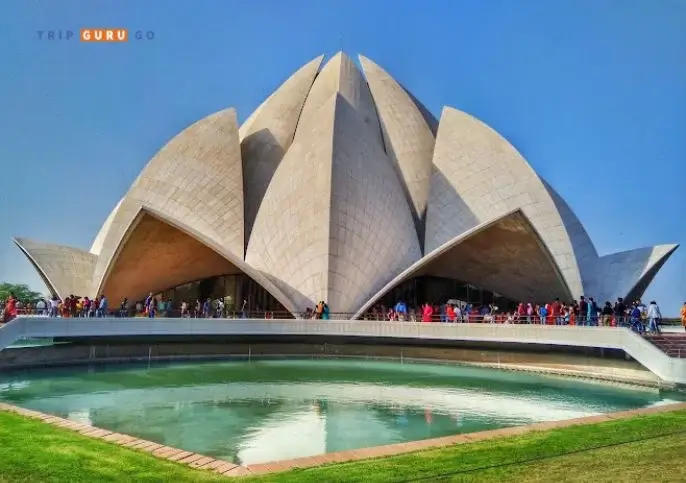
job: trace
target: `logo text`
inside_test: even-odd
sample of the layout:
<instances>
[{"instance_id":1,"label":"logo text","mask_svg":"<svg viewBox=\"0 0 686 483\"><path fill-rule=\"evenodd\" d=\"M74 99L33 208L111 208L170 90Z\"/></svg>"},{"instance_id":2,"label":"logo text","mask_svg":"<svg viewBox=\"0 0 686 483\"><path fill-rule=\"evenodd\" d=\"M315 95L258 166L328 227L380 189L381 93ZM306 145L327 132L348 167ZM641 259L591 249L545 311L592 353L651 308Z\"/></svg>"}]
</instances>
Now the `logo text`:
<instances>
[{"instance_id":1,"label":"logo text","mask_svg":"<svg viewBox=\"0 0 686 483\"><path fill-rule=\"evenodd\" d=\"M128 30L119 28L87 28L80 30L80 40L83 42L128 42Z\"/></svg>"}]
</instances>

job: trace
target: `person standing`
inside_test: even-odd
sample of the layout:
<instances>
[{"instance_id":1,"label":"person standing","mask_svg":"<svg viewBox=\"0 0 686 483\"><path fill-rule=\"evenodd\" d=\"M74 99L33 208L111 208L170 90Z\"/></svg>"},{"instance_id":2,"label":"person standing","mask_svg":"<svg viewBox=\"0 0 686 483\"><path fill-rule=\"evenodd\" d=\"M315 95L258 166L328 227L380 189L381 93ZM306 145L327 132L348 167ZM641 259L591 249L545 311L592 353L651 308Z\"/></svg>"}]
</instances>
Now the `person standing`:
<instances>
[{"instance_id":1,"label":"person standing","mask_svg":"<svg viewBox=\"0 0 686 483\"><path fill-rule=\"evenodd\" d=\"M10 293L9 297L6 303L5 310L6 318L5 323L13 319L17 316L17 300L14 293Z\"/></svg>"},{"instance_id":2,"label":"person standing","mask_svg":"<svg viewBox=\"0 0 686 483\"><path fill-rule=\"evenodd\" d=\"M451 323L455 322L456 316L454 307L452 305L448 304L446 309L446 313L447 321ZM403 320L405 319L400 319Z\"/></svg>"},{"instance_id":3,"label":"person standing","mask_svg":"<svg viewBox=\"0 0 686 483\"><path fill-rule=\"evenodd\" d=\"M605 326L609 326L613 313L613 308L610 301L606 301L604 306L601 312L602 321L602 325Z\"/></svg>"},{"instance_id":4,"label":"person standing","mask_svg":"<svg viewBox=\"0 0 686 483\"><path fill-rule=\"evenodd\" d=\"M98 308L98 316L100 317L104 317L107 315L108 305L108 300L104 294L102 294L100 298L100 300Z\"/></svg>"},{"instance_id":5,"label":"person standing","mask_svg":"<svg viewBox=\"0 0 686 483\"><path fill-rule=\"evenodd\" d=\"M84 297L82 304L82 313L79 315L84 318L87 318L90 311L91 301L88 297Z\"/></svg>"},{"instance_id":6,"label":"person standing","mask_svg":"<svg viewBox=\"0 0 686 483\"><path fill-rule=\"evenodd\" d=\"M220 297L217 301L216 306L216 317L219 318L224 318L225 306L224 298Z\"/></svg>"},{"instance_id":7,"label":"person standing","mask_svg":"<svg viewBox=\"0 0 686 483\"><path fill-rule=\"evenodd\" d=\"M40 299L36 304L36 314L41 316L45 316L47 315L46 308L46 303L44 299Z\"/></svg>"},{"instance_id":8,"label":"person standing","mask_svg":"<svg viewBox=\"0 0 686 483\"><path fill-rule=\"evenodd\" d=\"M598 325L598 318L599 308L595 299L591 297L588 304L588 314L587 318L589 323L589 325L596 326Z\"/></svg>"},{"instance_id":9,"label":"person standing","mask_svg":"<svg viewBox=\"0 0 686 483\"><path fill-rule=\"evenodd\" d=\"M144 307L146 315L150 316L150 311L151 313L152 307L150 307L154 304L154 300L152 292L151 291L144 301Z\"/></svg>"},{"instance_id":10,"label":"person standing","mask_svg":"<svg viewBox=\"0 0 686 483\"><path fill-rule=\"evenodd\" d=\"M623 298L620 297L615 304L613 310L613 314L615 318L615 326L621 326L625 321L626 313L627 309Z\"/></svg>"},{"instance_id":11,"label":"person standing","mask_svg":"<svg viewBox=\"0 0 686 483\"><path fill-rule=\"evenodd\" d=\"M402 322L406 320L407 318L407 307L405 303L401 300L399 300L395 306L394 309L396 313L398 316L398 320Z\"/></svg>"},{"instance_id":12,"label":"person standing","mask_svg":"<svg viewBox=\"0 0 686 483\"><path fill-rule=\"evenodd\" d=\"M588 303L583 295L580 298L578 306L578 313L577 324L581 326L587 325L588 307Z\"/></svg>"},{"instance_id":13,"label":"person standing","mask_svg":"<svg viewBox=\"0 0 686 483\"><path fill-rule=\"evenodd\" d=\"M54 318L58 317L59 301L60 303L58 296L54 296L50 299L49 304L49 317Z\"/></svg>"},{"instance_id":14,"label":"person standing","mask_svg":"<svg viewBox=\"0 0 686 483\"><path fill-rule=\"evenodd\" d=\"M516 319L517 323L523 323L524 320L526 316L526 308L524 303L520 302L518 305L516 313Z\"/></svg>"},{"instance_id":15,"label":"person standing","mask_svg":"<svg viewBox=\"0 0 686 483\"><path fill-rule=\"evenodd\" d=\"M533 320L534 313L534 309L532 303L528 302L526 308L526 322L527 324L531 324Z\"/></svg>"},{"instance_id":16,"label":"person standing","mask_svg":"<svg viewBox=\"0 0 686 483\"><path fill-rule=\"evenodd\" d=\"M545 325L547 320L548 314L547 308L546 305L542 305L541 307L540 305L538 312L539 318L539 322L541 325ZM557 317L559 318L559 312ZM558 310L559 311L559 307Z\"/></svg>"},{"instance_id":17,"label":"person standing","mask_svg":"<svg viewBox=\"0 0 686 483\"><path fill-rule=\"evenodd\" d=\"M655 334L659 334L660 332L659 325L662 319L661 312L657 304L654 300L649 303L647 312L647 316L649 323L648 327L648 331Z\"/></svg>"},{"instance_id":18,"label":"person standing","mask_svg":"<svg viewBox=\"0 0 686 483\"><path fill-rule=\"evenodd\" d=\"M636 301L632 306L630 313L630 325L631 329L641 335L645 333L645 328L641 320L641 312Z\"/></svg>"},{"instance_id":19,"label":"person standing","mask_svg":"<svg viewBox=\"0 0 686 483\"><path fill-rule=\"evenodd\" d=\"M562 325L561 315L562 313L562 304L557 297L551 306L549 315L551 315L554 321L554 325Z\"/></svg>"},{"instance_id":20,"label":"person standing","mask_svg":"<svg viewBox=\"0 0 686 483\"><path fill-rule=\"evenodd\" d=\"M641 313L641 320L645 325L647 318L647 308L645 304L639 299L637 302L637 306L639 309Z\"/></svg>"},{"instance_id":21,"label":"person standing","mask_svg":"<svg viewBox=\"0 0 686 483\"><path fill-rule=\"evenodd\" d=\"M97 297L91 301L88 317L91 318L96 317L100 304L100 298Z\"/></svg>"},{"instance_id":22,"label":"person standing","mask_svg":"<svg viewBox=\"0 0 686 483\"><path fill-rule=\"evenodd\" d=\"M425 303L422 308L422 322L432 322L432 317L434 312L433 308L429 303Z\"/></svg>"},{"instance_id":23,"label":"person standing","mask_svg":"<svg viewBox=\"0 0 686 483\"><path fill-rule=\"evenodd\" d=\"M686 302L684 302L683 306L682 306L680 314L681 316L681 321L682 325L684 328L685 331L686 329Z\"/></svg>"},{"instance_id":24,"label":"person standing","mask_svg":"<svg viewBox=\"0 0 686 483\"><path fill-rule=\"evenodd\" d=\"M129 313L129 306L127 297L122 297L122 298L119 309L119 317L128 317Z\"/></svg>"}]
</instances>

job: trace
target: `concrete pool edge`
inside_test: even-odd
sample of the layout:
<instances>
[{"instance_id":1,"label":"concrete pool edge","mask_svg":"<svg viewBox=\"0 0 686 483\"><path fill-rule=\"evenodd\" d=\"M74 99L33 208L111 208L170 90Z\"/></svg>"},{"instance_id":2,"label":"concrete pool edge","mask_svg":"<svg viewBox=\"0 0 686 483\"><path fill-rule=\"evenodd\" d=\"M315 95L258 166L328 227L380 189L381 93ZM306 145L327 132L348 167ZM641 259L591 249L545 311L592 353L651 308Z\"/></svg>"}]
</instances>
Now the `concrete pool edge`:
<instances>
[{"instance_id":1,"label":"concrete pool edge","mask_svg":"<svg viewBox=\"0 0 686 483\"><path fill-rule=\"evenodd\" d=\"M254 360L277 358L290 359L310 358L321 359L346 359L381 360L405 362L420 362L463 365L577 379L658 390L663 389L679 389L678 385L667 383L634 361L624 359L612 354L598 355L592 352L588 353L572 354L552 352L530 352L520 347L506 349L493 347L409 345L321 343L306 341L276 343L272 342L237 341L214 343L203 342L189 343L163 342L145 344L133 342L116 344L101 341L87 344L66 344L9 350L0 354L0 372L37 368L126 363L231 360L241 359Z\"/></svg>"},{"instance_id":2,"label":"concrete pool edge","mask_svg":"<svg viewBox=\"0 0 686 483\"><path fill-rule=\"evenodd\" d=\"M321 455L242 466L226 461L157 443L121 433L111 431L32 410L0 402L0 411L13 413L78 433L84 436L98 439L134 450L148 453L158 458L182 464L194 469L210 471L229 477L234 477L281 472L298 468L302 469L325 465L392 456L460 444L464 444L498 438L504 438L539 431L543 431L581 425L587 425L629 418L642 415L682 410L686 410L685 402L597 415L573 419L545 422L513 427L387 445L328 453Z\"/></svg>"},{"instance_id":3,"label":"concrete pool edge","mask_svg":"<svg viewBox=\"0 0 686 483\"><path fill-rule=\"evenodd\" d=\"M662 384L661 381L637 377L627 374L622 375L610 374L602 374L589 369L582 370L570 367L555 367L551 365L539 364L526 365L522 364L492 363L464 362L460 365L513 372L534 374L540 376L561 379L572 379L584 383L602 385L639 391L658 392L664 390L681 392L681 388L671 385Z\"/></svg>"}]
</instances>

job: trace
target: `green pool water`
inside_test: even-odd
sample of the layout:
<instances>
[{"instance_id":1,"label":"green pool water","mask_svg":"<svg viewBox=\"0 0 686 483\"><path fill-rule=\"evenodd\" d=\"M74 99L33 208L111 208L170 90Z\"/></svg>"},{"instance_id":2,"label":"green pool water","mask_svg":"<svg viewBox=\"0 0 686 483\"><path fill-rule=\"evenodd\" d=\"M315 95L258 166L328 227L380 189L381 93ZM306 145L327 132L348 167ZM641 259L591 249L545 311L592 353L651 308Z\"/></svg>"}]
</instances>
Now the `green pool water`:
<instances>
[{"instance_id":1,"label":"green pool water","mask_svg":"<svg viewBox=\"0 0 686 483\"><path fill-rule=\"evenodd\" d=\"M0 375L0 400L73 420L242 464L249 464L504 427L543 421L559 420L675 402L674 396L540 376L458 366L346 360L264 360L248 362L217 362L98 366L16 372Z\"/></svg>"}]
</instances>

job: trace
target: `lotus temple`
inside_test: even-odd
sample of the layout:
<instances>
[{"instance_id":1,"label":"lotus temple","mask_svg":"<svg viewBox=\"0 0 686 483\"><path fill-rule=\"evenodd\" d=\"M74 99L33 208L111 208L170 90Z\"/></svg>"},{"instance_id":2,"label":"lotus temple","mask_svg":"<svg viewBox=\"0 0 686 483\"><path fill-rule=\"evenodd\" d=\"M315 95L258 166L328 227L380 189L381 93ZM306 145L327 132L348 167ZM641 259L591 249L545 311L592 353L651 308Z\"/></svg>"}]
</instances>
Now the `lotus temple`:
<instances>
[{"instance_id":1,"label":"lotus temple","mask_svg":"<svg viewBox=\"0 0 686 483\"><path fill-rule=\"evenodd\" d=\"M55 296L106 294L114 306L123 296L135 301L153 292L177 301L209 297L248 302L254 309L284 310L295 315L325 299L333 312L358 317L373 305L402 299L415 304L455 298L477 304L495 300L545 302L557 298L570 301L584 294L601 302L619 297L638 299L678 245L669 244L601 255L572 209L505 138L472 115L446 106L437 120L401 83L368 58L360 56L358 64L341 52L324 62L323 55L307 63L285 81L239 126L235 109L225 109L205 117L175 136L152 158L109 215L89 249L58 245L21 238L13 239Z\"/></svg>"}]
</instances>

